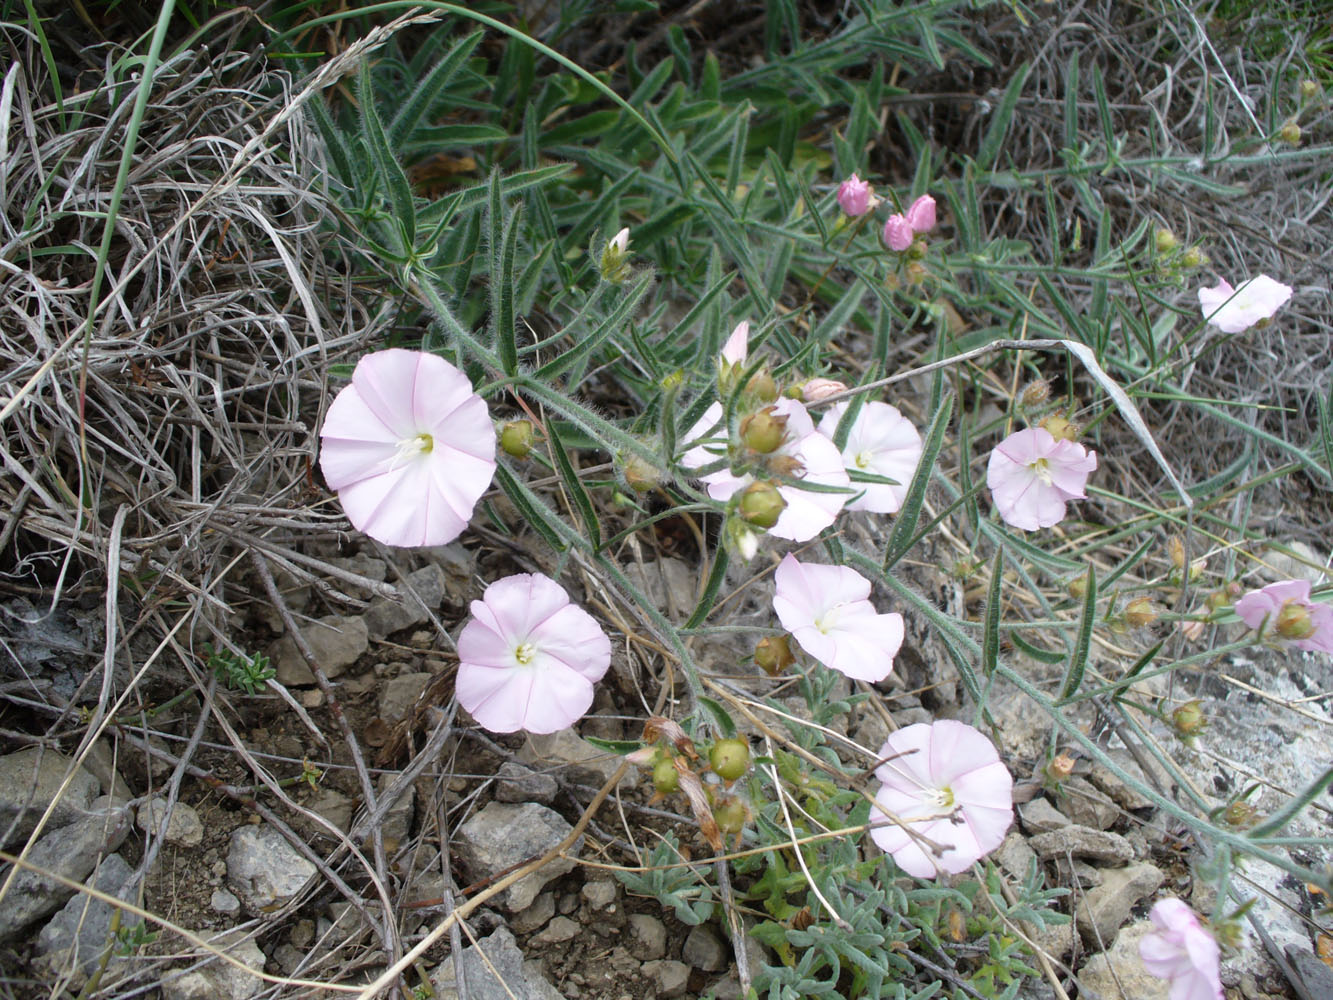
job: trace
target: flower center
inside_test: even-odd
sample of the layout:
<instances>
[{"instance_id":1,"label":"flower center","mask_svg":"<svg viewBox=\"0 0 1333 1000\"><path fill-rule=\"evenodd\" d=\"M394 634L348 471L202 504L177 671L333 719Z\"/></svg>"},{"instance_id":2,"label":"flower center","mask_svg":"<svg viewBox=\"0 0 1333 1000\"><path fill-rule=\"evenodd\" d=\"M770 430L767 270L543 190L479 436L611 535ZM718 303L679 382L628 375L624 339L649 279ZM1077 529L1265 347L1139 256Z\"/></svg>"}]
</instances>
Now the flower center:
<instances>
[{"instance_id":1,"label":"flower center","mask_svg":"<svg viewBox=\"0 0 1333 1000\"><path fill-rule=\"evenodd\" d=\"M955 797L951 786L946 786L942 788L929 790L927 801L941 812L951 811L955 805Z\"/></svg>"},{"instance_id":2,"label":"flower center","mask_svg":"<svg viewBox=\"0 0 1333 1000\"><path fill-rule=\"evenodd\" d=\"M863 451L856 454L854 461L857 468L863 470L867 469L870 465L872 454L867 451Z\"/></svg>"},{"instance_id":3,"label":"flower center","mask_svg":"<svg viewBox=\"0 0 1333 1000\"><path fill-rule=\"evenodd\" d=\"M426 432L422 432L411 437L400 440L397 446L393 465L396 466L402 462L407 462L432 452L434 445L434 440L432 435Z\"/></svg>"},{"instance_id":4,"label":"flower center","mask_svg":"<svg viewBox=\"0 0 1333 1000\"><path fill-rule=\"evenodd\" d=\"M837 627L837 622L843 605L839 605L829 609L815 619L814 622L815 627L823 634L827 634L832 630Z\"/></svg>"},{"instance_id":5,"label":"flower center","mask_svg":"<svg viewBox=\"0 0 1333 1000\"><path fill-rule=\"evenodd\" d=\"M514 651L514 655L518 664L526 666L537 656L537 648L530 642L525 641L519 644Z\"/></svg>"},{"instance_id":6,"label":"flower center","mask_svg":"<svg viewBox=\"0 0 1333 1000\"><path fill-rule=\"evenodd\" d=\"M1050 486L1052 483L1052 478L1048 459L1044 457L1037 459L1028 465L1029 468L1044 485Z\"/></svg>"}]
</instances>

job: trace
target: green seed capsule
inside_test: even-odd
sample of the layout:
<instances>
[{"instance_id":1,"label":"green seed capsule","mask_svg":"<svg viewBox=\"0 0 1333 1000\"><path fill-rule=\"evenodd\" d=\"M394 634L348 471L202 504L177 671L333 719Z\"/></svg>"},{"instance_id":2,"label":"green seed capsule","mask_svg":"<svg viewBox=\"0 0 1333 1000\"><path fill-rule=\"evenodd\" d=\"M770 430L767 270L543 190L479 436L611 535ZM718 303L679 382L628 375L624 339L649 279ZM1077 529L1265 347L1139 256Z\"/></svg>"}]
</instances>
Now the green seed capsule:
<instances>
[{"instance_id":1,"label":"green seed capsule","mask_svg":"<svg viewBox=\"0 0 1333 1000\"><path fill-rule=\"evenodd\" d=\"M724 739L715 743L710 752L710 763L713 771L727 782L735 781L745 774L750 764L750 750L747 742L740 739Z\"/></svg>"}]
</instances>

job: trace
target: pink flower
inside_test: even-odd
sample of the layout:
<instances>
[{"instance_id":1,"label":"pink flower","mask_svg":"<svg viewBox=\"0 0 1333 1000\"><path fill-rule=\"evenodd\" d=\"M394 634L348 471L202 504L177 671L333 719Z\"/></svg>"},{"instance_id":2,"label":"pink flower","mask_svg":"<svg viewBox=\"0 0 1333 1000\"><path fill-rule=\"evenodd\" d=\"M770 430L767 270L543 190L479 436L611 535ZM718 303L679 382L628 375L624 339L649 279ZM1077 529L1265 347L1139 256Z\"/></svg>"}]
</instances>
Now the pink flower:
<instances>
[{"instance_id":1,"label":"pink flower","mask_svg":"<svg viewBox=\"0 0 1333 1000\"><path fill-rule=\"evenodd\" d=\"M774 608L784 628L791 633L805 651L825 665L851 678L871 682L883 680L893 669L893 659L904 638L903 617L896 613L878 614L869 599L872 584L853 569L839 566L801 563L788 553L775 571Z\"/></svg>"},{"instance_id":2,"label":"pink flower","mask_svg":"<svg viewBox=\"0 0 1333 1000\"><path fill-rule=\"evenodd\" d=\"M721 351L721 361L726 364L739 365L744 363L748 354L748 338L750 326L747 319L737 324L728 338Z\"/></svg>"},{"instance_id":3,"label":"pink flower","mask_svg":"<svg viewBox=\"0 0 1333 1000\"><path fill-rule=\"evenodd\" d=\"M1175 898L1164 898L1155 903L1149 915L1155 929L1140 941L1139 949L1145 970L1151 975L1170 982L1170 1000L1221 1000L1223 994L1220 978L1220 950L1214 938L1185 903Z\"/></svg>"},{"instance_id":4,"label":"pink flower","mask_svg":"<svg viewBox=\"0 0 1333 1000\"><path fill-rule=\"evenodd\" d=\"M850 487L850 481L837 450L830 440L817 432L804 406L797 400L782 398L772 404L774 416L787 418L785 440L768 460L784 461L793 468L789 478L821 486ZM852 493L814 491L801 488L798 483L779 483L778 491L787 505L768 532L774 536L795 541L807 541L832 524ZM726 428L722 424L723 406L714 402L685 436L686 449L679 462L687 469L699 469L728 455ZM712 498L725 502L756 479L750 474L736 475L727 467L700 477Z\"/></svg>"},{"instance_id":5,"label":"pink flower","mask_svg":"<svg viewBox=\"0 0 1333 1000\"><path fill-rule=\"evenodd\" d=\"M914 233L918 235L932 230L936 224L936 202L929 194L924 194L916 199L908 209L905 215L907 221Z\"/></svg>"},{"instance_id":6,"label":"pink flower","mask_svg":"<svg viewBox=\"0 0 1333 1000\"><path fill-rule=\"evenodd\" d=\"M1263 626L1266 638L1276 638L1305 651L1333 653L1333 607L1310 600L1311 583L1304 580L1291 580L1271 584L1243 596L1234 605L1235 613L1249 626L1257 630Z\"/></svg>"},{"instance_id":7,"label":"pink flower","mask_svg":"<svg viewBox=\"0 0 1333 1000\"><path fill-rule=\"evenodd\" d=\"M852 425L841 456L849 472L859 471L894 480L894 484L880 483L852 483L865 491L846 505L848 510L881 513L895 513L900 509L924 448L919 434L909 421L894 407L882 402L872 401L865 403ZM843 402L834 405L821 419L818 430L832 440L849 403Z\"/></svg>"},{"instance_id":8,"label":"pink flower","mask_svg":"<svg viewBox=\"0 0 1333 1000\"><path fill-rule=\"evenodd\" d=\"M1006 523L1026 531L1055 525L1065 516L1067 500L1084 498L1087 478L1097 467L1097 455L1076 442L1057 440L1045 428L1038 427L1018 431L1001 442L991 454L988 465L987 484L1001 517Z\"/></svg>"},{"instance_id":9,"label":"pink flower","mask_svg":"<svg viewBox=\"0 0 1333 1000\"><path fill-rule=\"evenodd\" d=\"M342 389L329 407L321 432L320 465L328 485L336 491L352 526L386 544L397 546L434 546L450 542L462 532L494 475L496 435L485 404L460 370L434 354L392 348L362 357L355 368L351 383Z\"/></svg>"},{"instance_id":10,"label":"pink flower","mask_svg":"<svg viewBox=\"0 0 1333 1000\"><path fill-rule=\"evenodd\" d=\"M850 217L859 217L872 209L877 202L871 184L860 179L855 172L842 182L837 191L837 200L844 213Z\"/></svg>"},{"instance_id":11,"label":"pink flower","mask_svg":"<svg viewBox=\"0 0 1333 1000\"><path fill-rule=\"evenodd\" d=\"M471 602L472 617L458 638L459 664L456 681L457 700L485 729L502 734L519 730L542 734L567 728L588 711L594 698L593 685L607 672L611 654L610 640L590 614L570 603L566 591L552 579L538 574L517 574L489 584L481 601Z\"/></svg>"},{"instance_id":12,"label":"pink flower","mask_svg":"<svg viewBox=\"0 0 1333 1000\"><path fill-rule=\"evenodd\" d=\"M933 878L941 871L957 874L1000 845L1012 820L1012 778L991 742L975 728L954 720L941 720L931 724L915 723L894 733L879 751L883 763L874 772L882 784L870 813L871 837L907 873L920 878ZM942 850L936 856L934 844Z\"/></svg>"},{"instance_id":13,"label":"pink flower","mask_svg":"<svg viewBox=\"0 0 1333 1000\"><path fill-rule=\"evenodd\" d=\"M807 404L821 401L831 396L846 392L848 387L845 383L833 379L818 377L808 380L801 388L802 398Z\"/></svg>"},{"instance_id":14,"label":"pink flower","mask_svg":"<svg viewBox=\"0 0 1333 1000\"><path fill-rule=\"evenodd\" d=\"M889 217L885 224L883 232L883 238L886 244L893 250L897 252L904 252L911 246L914 240L914 234L911 224L904 215L895 213Z\"/></svg>"},{"instance_id":15,"label":"pink flower","mask_svg":"<svg viewBox=\"0 0 1333 1000\"><path fill-rule=\"evenodd\" d=\"M1204 317L1209 324L1227 333L1239 333L1262 321L1270 318L1292 297L1293 289L1261 273L1234 289L1224 280L1220 280L1216 288L1199 288L1198 295Z\"/></svg>"}]
</instances>

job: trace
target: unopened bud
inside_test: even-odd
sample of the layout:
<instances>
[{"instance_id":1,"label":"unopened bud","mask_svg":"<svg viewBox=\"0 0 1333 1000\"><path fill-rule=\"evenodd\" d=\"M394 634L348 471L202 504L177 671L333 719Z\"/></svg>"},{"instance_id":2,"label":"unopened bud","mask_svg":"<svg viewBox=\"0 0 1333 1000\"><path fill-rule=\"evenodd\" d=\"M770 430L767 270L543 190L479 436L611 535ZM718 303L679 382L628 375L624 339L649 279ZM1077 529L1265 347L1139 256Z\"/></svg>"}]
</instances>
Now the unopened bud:
<instances>
[{"instance_id":1,"label":"unopened bud","mask_svg":"<svg viewBox=\"0 0 1333 1000\"><path fill-rule=\"evenodd\" d=\"M1218 590L1208 593L1204 599L1206 607L1212 612L1231 606L1239 595L1239 585L1232 583Z\"/></svg>"},{"instance_id":2,"label":"unopened bud","mask_svg":"<svg viewBox=\"0 0 1333 1000\"><path fill-rule=\"evenodd\" d=\"M1307 607L1302 603L1295 601L1287 601L1279 610L1274 623L1275 630L1280 637L1289 640L1304 640L1314 634L1315 628Z\"/></svg>"},{"instance_id":3,"label":"unopened bud","mask_svg":"<svg viewBox=\"0 0 1333 1000\"><path fill-rule=\"evenodd\" d=\"M1259 820L1259 812L1245 800L1235 800L1228 804L1223 813L1223 821L1233 828L1244 829L1254 825Z\"/></svg>"},{"instance_id":4,"label":"unopened bud","mask_svg":"<svg viewBox=\"0 0 1333 1000\"><path fill-rule=\"evenodd\" d=\"M1177 625L1184 637L1189 641L1197 641L1202 637L1206 623L1200 620L1192 620L1182 619L1177 622Z\"/></svg>"},{"instance_id":5,"label":"unopened bud","mask_svg":"<svg viewBox=\"0 0 1333 1000\"><path fill-rule=\"evenodd\" d=\"M1181 258L1182 264L1187 268L1196 268L1205 265L1209 262L1209 258L1201 251L1196 247L1190 247L1184 253Z\"/></svg>"},{"instance_id":6,"label":"unopened bud","mask_svg":"<svg viewBox=\"0 0 1333 1000\"><path fill-rule=\"evenodd\" d=\"M759 546L759 536L752 526L740 518L734 517L727 520L725 531L725 539L729 549L737 555L744 561L749 561L757 554Z\"/></svg>"},{"instance_id":7,"label":"unopened bud","mask_svg":"<svg viewBox=\"0 0 1333 1000\"><path fill-rule=\"evenodd\" d=\"M1279 137L1289 145L1296 146L1300 144L1302 133L1300 126L1293 120L1289 120L1282 127L1279 132Z\"/></svg>"},{"instance_id":8,"label":"unopened bud","mask_svg":"<svg viewBox=\"0 0 1333 1000\"><path fill-rule=\"evenodd\" d=\"M787 417L777 415L771 405L745 418L740 425L741 438L750 449L759 454L768 454L778 450L786 436Z\"/></svg>"},{"instance_id":9,"label":"unopened bud","mask_svg":"<svg viewBox=\"0 0 1333 1000\"><path fill-rule=\"evenodd\" d=\"M1038 407L1049 399L1050 391L1048 383L1044 380L1038 380L1025 387L1020 398L1021 405L1026 408Z\"/></svg>"},{"instance_id":10,"label":"unopened bud","mask_svg":"<svg viewBox=\"0 0 1333 1000\"><path fill-rule=\"evenodd\" d=\"M1315 80L1307 78L1301 81L1299 88L1302 98L1309 100L1313 99L1319 95L1320 91L1320 86Z\"/></svg>"},{"instance_id":11,"label":"unopened bud","mask_svg":"<svg viewBox=\"0 0 1333 1000\"><path fill-rule=\"evenodd\" d=\"M750 524L760 528L767 529L774 526L787 505L777 488L771 482L757 481L748 486L741 494L737 509L741 517Z\"/></svg>"},{"instance_id":12,"label":"unopened bud","mask_svg":"<svg viewBox=\"0 0 1333 1000\"><path fill-rule=\"evenodd\" d=\"M795 661L790 648L789 636L784 634L777 636L764 638L755 645L754 662L770 676L777 676Z\"/></svg>"},{"instance_id":13,"label":"unopened bud","mask_svg":"<svg viewBox=\"0 0 1333 1000\"><path fill-rule=\"evenodd\" d=\"M1079 435L1079 429L1077 425L1063 417L1056 415L1051 415L1043 420L1041 426L1045 429L1057 440L1076 441Z\"/></svg>"},{"instance_id":14,"label":"unopened bud","mask_svg":"<svg viewBox=\"0 0 1333 1000\"><path fill-rule=\"evenodd\" d=\"M805 467L803 462L794 455L780 454L770 455L766 462L767 468L775 476L787 479L800 479L805 473Z\"/></svg>"},{"instance_id":15,"label":"unopened bud","mask_svg":"<svg viewBox=\"0 0 1333 1000\"><path fill-rule=\"evenodd\" d=\"M636 454L629 454L623 461L623 467L622 471L626 482L636 492L647 492L657 487L662 482L663 474L660 470Z\"/></svg>"},{"instance_id":16,"label":"unopened bud","mask_svg":"<svg viewBox=\"0 0 1333 1000\"><path fill-rule=\"evenodd\" d=\"M503 451L512 457L521 459L527 457L531 450L534 433L533 425L530 420L523 419L508 422L502 426L500 437L500 444Z\"/></svg>"},{"instance_id":17,"label":"unopened bud","mask_svg":"<svg viewBox=\"0 0 1333 1000\"><path fill-rule=\"evenodd\" d=\"M771 374L766 371L762 370L753 376L747 384L746 391L761 402L770 403L778 399L778 391L776 383Z\"/></svg>"},{"instance_id":18,"label":"unopened bud","mask_svg":"<svg viewBox=\"0 0 1333 1000\"><path fill-rule=\"evenodd\" d=\"M1124 609L1124 620L1131 627L1143 627L1151 624L1157 620L1158 614L1151 601L1145 597L1139 597L1129 602Z\"/></svg>"},{"instance_id":19,"label":"unopened bud","mask_svg":"<svg viewBox=\"0 0 1333 1000\"><path fill-rule=\"evenodd\" d=\"M918 239L912 243L907 252L908 260L917 261L922 260L927 256L928 248L924 240Z\"/></svg>"},{"instance_id":20,"label":"unopened bud","mask_svg":"<svg viewBox=\"0 0 1333 1000\"><path fill-rule=\"evenodd\" d=\"M1086 576L1081 576L1075 578L1068 583L1067 587L1067 591L1071 597L1077 600L1081 600L1086 596L1087 588L1087 583Z\"/></svg>"},{"instance_id":21,"label":"unopened bud","mask_svg":"<svg viewBox=\"0 0 1333 1000\"><path fill-rule=\"evenodd\" d=\"M818 402L837 394L846 392L848 388L846 384L837 380L826 378L812 378L804 384L800 392L801 397L808 403Z\"/></svg>"},{"instance_id":22,"label":"unopened bud","mask_svg":"<svg viewBox=\"0 0 1333 1000\"><path fill-rule=\"evenodd\" d=\"M1207 719L1203 711L1202 703L1196 699L1185 703L1175 709L1171 716L1171 722L1178 735L1184 739L1188 739L1199 734L1207 726Z\"/></svg>"},{"instance_id":23,"label":"unopened bud","mask_svg":"<svg viewBox=\"0 0 1333 1000\"><path fill-rule=\"evenodd\" d=\"M1168 253L1176 249L1179 245L1179 241L1172 231L1166 228L1158 228L1155 232L1155 244L1157 252L1163 254Z\"/></svg>"},{"instance_id":24,"label":"unopened bud","mask_svg":"<svg viewBox=\"0 0 1333 1000\"><path fill-rule=\"evenodd\" d=\"M729 796L722 799L712 810L714 819L719 830L724 834L735 835L740 834L749 817L749 811L742 800L733 796Z\"/></svg>"},{"instance_id":25,"label":"unopened bud","mask_svg":"<svg viewBox=\"0 0 1333 1000\"><path fill-rule=\"evenodd\" d=\"M630 270L627 262L628 254L629 232L628 228L623 228L607 244L602 253L599 266L600 273L604 280L615 283L623 283L629 276Z\"/></svg>"},{"instance_id":26,"label":"unopened bud","mask_svg":"<svg viewBox=\"0 0 1333 1000\"><path fill-rule=\"evenodd\" d=\"M656 746L644 746L625 755L626 761L639 767L655 766L662 754L662 750Z\"/></svg>"},{"instance_id":27,"label":"unopened bud","mask_svg":"<svg viewBox=\"0 0 1333 1000\"><path fill-rule=\"evenodd\" d=\"M1179 536L1172 535L1168 541L1168 550L1171 561L1177 570L1182 569L1185 564L1185 551L1183 542Z\"/></svg>"},{"instance_id":28,"label":"unopened bud","mask_svg":"<svg viewBox=\"0 0 1333 1000\"><path fill-rule=\"evenodd\" d=\"M1072 775L1076 762L1072 756L1061 752L1053 758L1047 768L1048 775L1057 782L1065 780Z\"/></svg>"},{"instance_id":29,"label":"unopened bud","mask_svg":"<svg viewBox=\"0 0 1333 1000\"><path fill-rule=\"evenodd\" d=\"M904 268L904 273L908 283L912 285L918 285L923 283L928 274L926 268L918 261L913 261Z\"/></svg>"},{"instance_id":30,"label":"unopened bud","mask_svg":"<svg viewBox=\"0 0 1333 1000\"><path fill-rule=\"evenodd\" d=\"M671 755L666 755L661 758L655 766L653 772L653 779L655 790L660 794L665 795L673 793L679 789L679 775Z\"/></svg>"}]
</instances>

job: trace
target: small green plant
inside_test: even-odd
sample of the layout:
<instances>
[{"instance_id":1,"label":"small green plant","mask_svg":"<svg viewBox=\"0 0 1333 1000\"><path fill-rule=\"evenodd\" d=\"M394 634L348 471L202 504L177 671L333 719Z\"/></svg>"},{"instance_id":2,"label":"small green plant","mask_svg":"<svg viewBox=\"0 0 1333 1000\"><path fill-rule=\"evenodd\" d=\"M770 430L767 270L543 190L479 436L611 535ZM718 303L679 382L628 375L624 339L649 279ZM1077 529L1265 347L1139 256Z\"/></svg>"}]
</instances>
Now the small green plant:
<instances>
[{"instance_id":1,"label":"small green plant","mask_svg":"<svg viewBox=\"0 0 1333 1000\"><path fill-rule=\"evenodd\" d=\"M251 657L224 650L216 650L209 644L205 644L204 649L208 656L207 665L221 683L231 690L239 690L251 695L260 694L268 681L276 676L276 671L270 664L269 658L258 652Z\"/></svg>"},{"instance_id":2,"label":"small green plant","mask_svg":"<svg viewBox=\"0 0 1333 1000\"><path fill-rule=\"evenodd\" d=\"M128 957L141 948L155 941L159 932L149 931L145 923L140 922L129 926L122 925L116 929L114 948L115 954L122 957Z\"/></svg>"}]
</instances>

